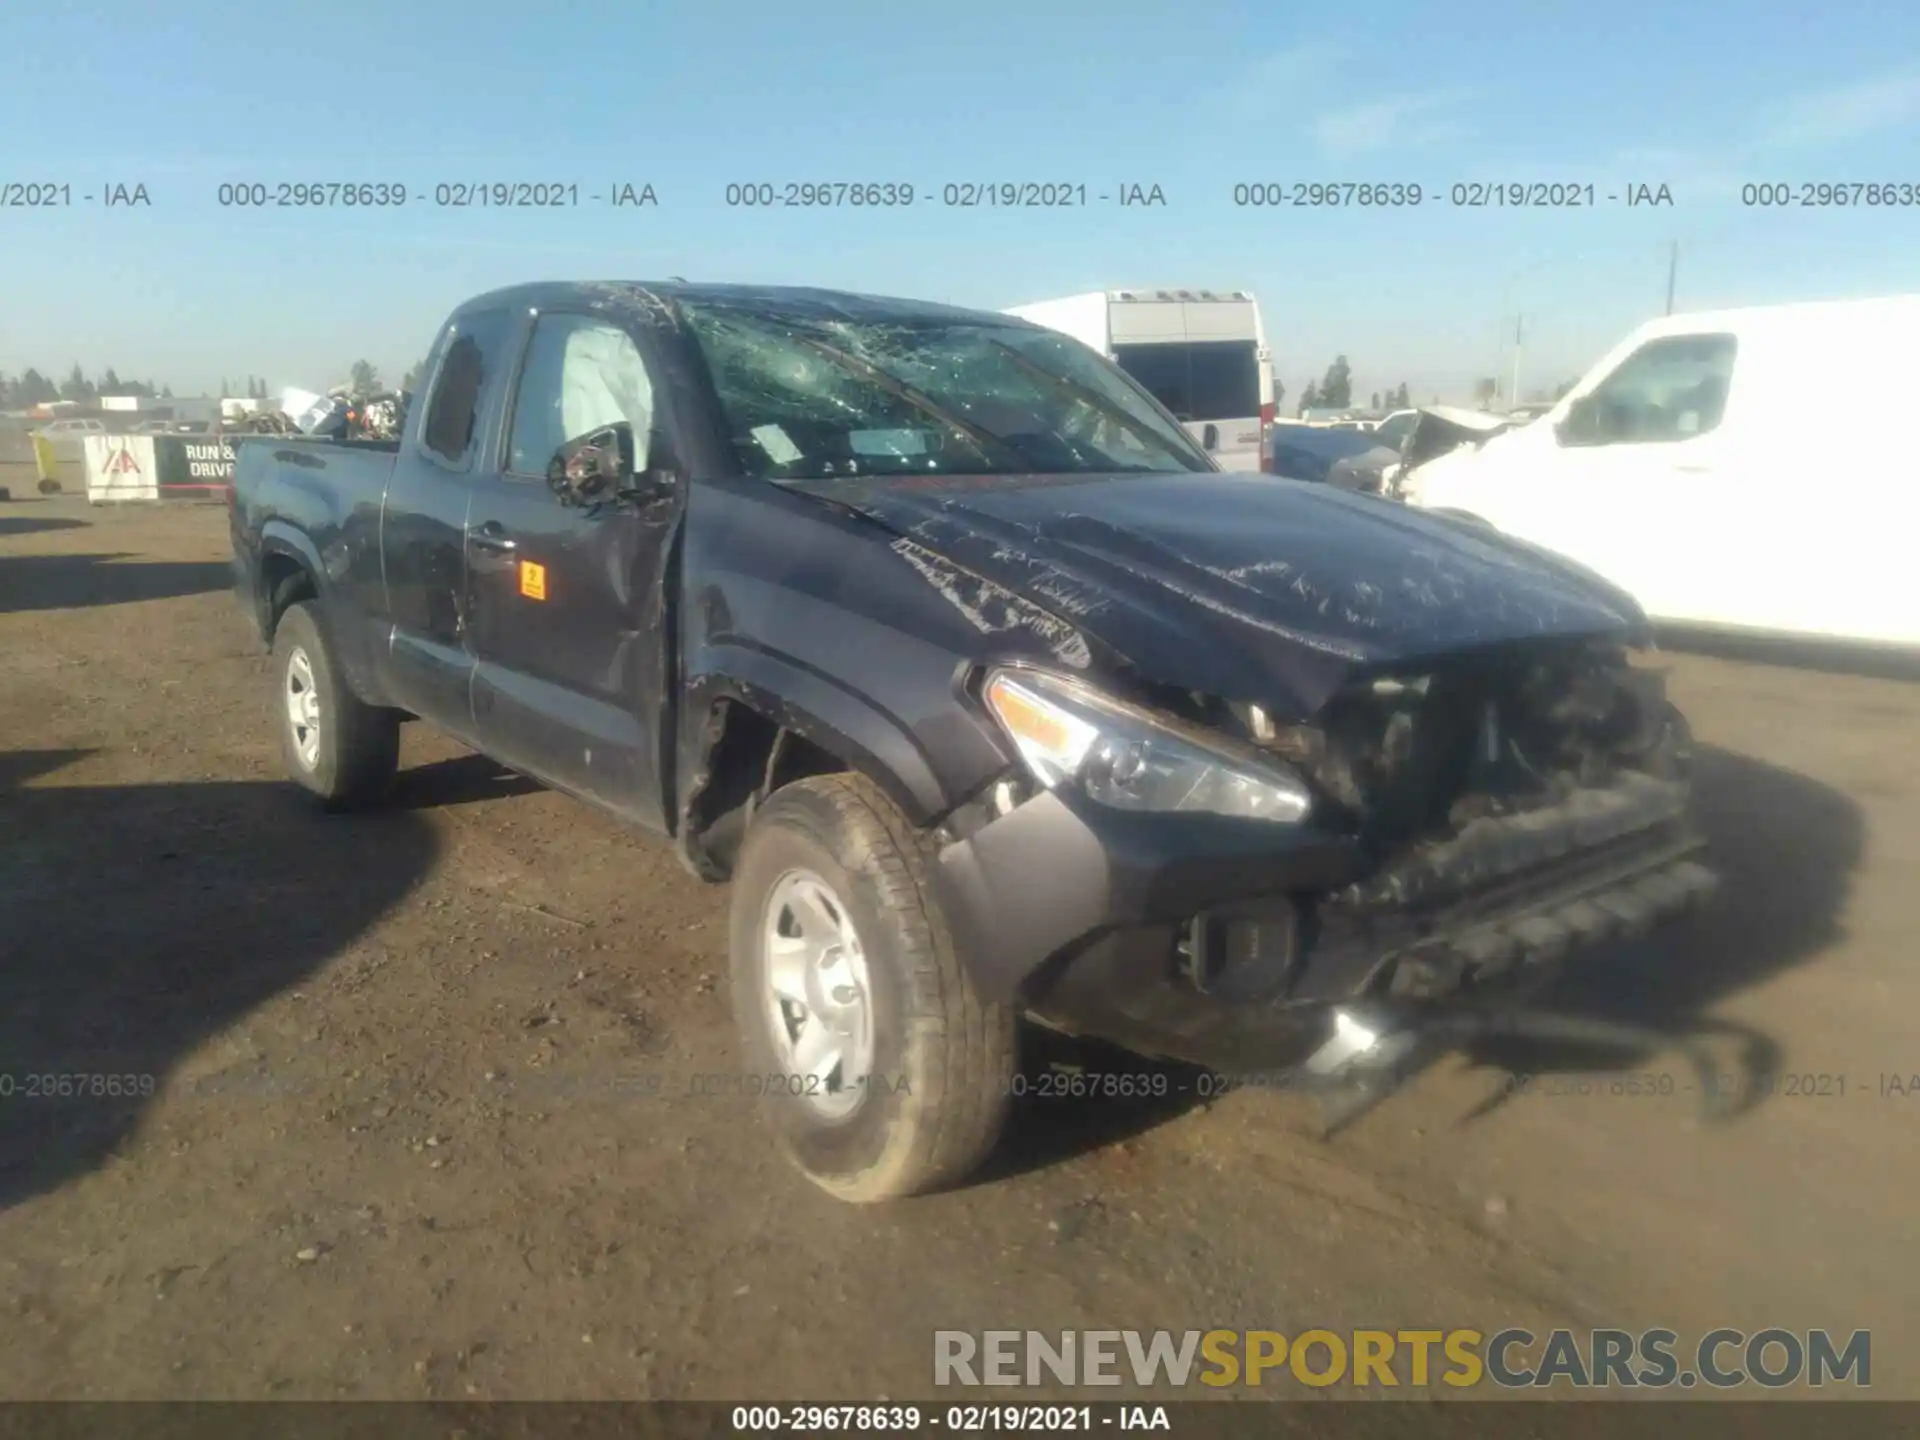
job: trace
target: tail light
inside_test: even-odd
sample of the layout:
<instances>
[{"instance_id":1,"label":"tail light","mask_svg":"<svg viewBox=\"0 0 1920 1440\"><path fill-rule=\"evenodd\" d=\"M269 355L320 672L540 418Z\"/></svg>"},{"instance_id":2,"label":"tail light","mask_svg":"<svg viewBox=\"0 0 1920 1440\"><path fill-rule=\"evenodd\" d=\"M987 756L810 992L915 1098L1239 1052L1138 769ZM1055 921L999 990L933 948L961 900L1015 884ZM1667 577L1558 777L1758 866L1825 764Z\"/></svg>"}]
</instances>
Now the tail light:
<instances>
[{"instance_id":1,"label":"tail light","mask_svg":"<svg viewBox=\"0 0 1920 1440\"><path fill-rule=\"evenodd\" d=\"M1269 402L1262 405L1260 409L1260 417L1263 427L1271 425L1277 417L1277 403Z\"/></svg>"}]
</instances>

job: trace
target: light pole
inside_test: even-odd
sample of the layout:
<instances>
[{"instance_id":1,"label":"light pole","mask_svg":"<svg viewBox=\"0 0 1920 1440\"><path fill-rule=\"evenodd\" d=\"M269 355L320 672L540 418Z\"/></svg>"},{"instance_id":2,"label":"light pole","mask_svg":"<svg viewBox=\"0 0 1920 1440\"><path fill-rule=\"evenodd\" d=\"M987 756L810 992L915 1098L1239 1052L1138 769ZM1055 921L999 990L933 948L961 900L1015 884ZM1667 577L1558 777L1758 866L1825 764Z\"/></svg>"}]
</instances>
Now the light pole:
<instances>
[{"instance_id":1,"label":"light pole","mask_svg":"<svg viewBox=\"0 0 1920 1440\"><path fill-rule=\"evenodd\" d=\"M1516 407L1521 403L1520 388L1522 351L1524 336L1524 315L1515 315L1515 333L1510 398L1511 405Z\"/></svg>"},{"instance_id":2,"label":"light pole","mask_svg":"<svg viewBox=\"0 0 1920 1440\"><path fill-rule=\"evenodd\" d=\"M1520 402L1519 390L1526 317L1520 308L1524 303L1523 284L1546 267L1551 262L1541 257L1509 274L1501 296L1497 334L1499 338L1494 369L1492 375L1496 391L1506 344L1508 318L1513 322L1514 351L1511 368L1512 402L1517 406Z\"/></svg>"}]
</instances>

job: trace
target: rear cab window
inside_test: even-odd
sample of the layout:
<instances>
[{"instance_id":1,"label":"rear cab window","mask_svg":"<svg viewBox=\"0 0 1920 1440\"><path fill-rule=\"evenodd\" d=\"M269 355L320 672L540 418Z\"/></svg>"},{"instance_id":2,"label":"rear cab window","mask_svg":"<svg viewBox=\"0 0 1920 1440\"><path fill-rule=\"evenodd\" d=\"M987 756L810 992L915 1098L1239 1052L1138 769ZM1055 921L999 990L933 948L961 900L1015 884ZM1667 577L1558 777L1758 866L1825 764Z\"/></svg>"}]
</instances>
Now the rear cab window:
<instances>
[{"instance_id":1,"label":"rear cab window","mask_svg":"<svg viewBox=\"0 0 1920 1440\"><path fill-rule=\"evenodd\" d=\"M498 390L510 364L511 342L517 330L517 315L504 307L457 316L443 337L440 358L425 406L419 440L422 448L439 463L454 469L470 469L481 439L488 398Z\"/></svg>"}]
</instances>

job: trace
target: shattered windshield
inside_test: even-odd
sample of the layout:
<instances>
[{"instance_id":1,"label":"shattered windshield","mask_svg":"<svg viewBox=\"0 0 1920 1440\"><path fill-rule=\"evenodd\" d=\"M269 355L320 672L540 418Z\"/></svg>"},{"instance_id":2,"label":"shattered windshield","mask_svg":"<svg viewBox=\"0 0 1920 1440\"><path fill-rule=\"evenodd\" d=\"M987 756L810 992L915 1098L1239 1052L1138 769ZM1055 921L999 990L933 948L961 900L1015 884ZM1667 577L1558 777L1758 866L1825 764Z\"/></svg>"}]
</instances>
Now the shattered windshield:
<instances>
[{"instance_id":1,"label":"shattered windshield","mask_svg":"<svg viewBox=\"0 0 1920 1440\"><path fill-rule=\"evenodd\" d=\"M1202 472L1214 468L1202 450L1130 380L1077 343L1048 331L983 320L818 318L701 300L682 305L712 376L737 462L746 474L781 482L903 474Z\"/></svg>"}]
</instances>

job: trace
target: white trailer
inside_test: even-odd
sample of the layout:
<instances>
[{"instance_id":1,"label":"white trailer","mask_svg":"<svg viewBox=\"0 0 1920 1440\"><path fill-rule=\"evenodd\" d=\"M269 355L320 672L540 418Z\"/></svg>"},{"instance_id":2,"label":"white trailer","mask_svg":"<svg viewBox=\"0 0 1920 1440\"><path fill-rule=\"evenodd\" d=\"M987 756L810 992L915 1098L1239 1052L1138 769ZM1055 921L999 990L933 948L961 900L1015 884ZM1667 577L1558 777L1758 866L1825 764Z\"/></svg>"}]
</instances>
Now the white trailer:
<instances>
[{"instance_id":1,"label":"white trailer","mask_svg":"<svg viewBox=\"0 0 1920 1440\"><path fill-rule=\"evenodd\" d=\"M1183 289L1135 289L1091 292L1012 307L1004 312L1068 335L1115 363L1165 406L1227 470L1259 471L1263 427L1273 420L1275 411L1270 352L1257 302L1250 292Z\"/></svg>"}]
</instances>

